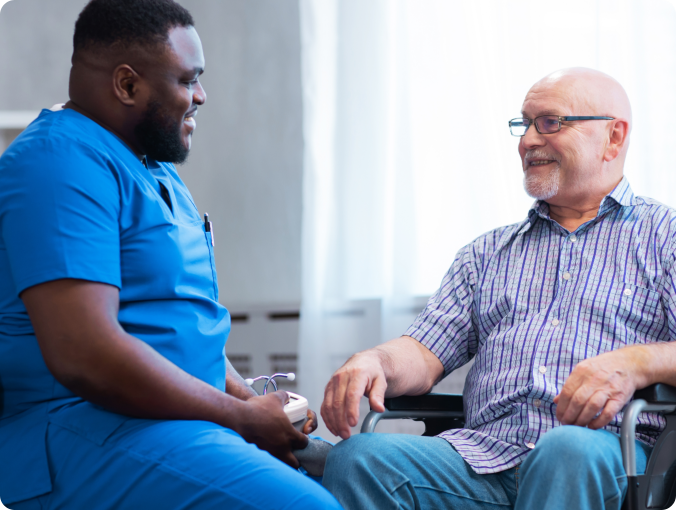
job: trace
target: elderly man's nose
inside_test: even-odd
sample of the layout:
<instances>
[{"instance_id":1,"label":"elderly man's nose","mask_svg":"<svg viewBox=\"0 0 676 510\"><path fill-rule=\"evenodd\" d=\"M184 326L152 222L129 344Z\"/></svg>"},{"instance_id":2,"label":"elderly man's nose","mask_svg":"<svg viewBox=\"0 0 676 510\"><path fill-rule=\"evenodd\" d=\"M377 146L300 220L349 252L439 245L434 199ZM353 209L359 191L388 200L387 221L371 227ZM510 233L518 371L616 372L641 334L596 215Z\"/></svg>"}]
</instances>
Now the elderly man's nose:
<instances>
[{"instance_id":1,"label":"elderly man's nose","mask_svg":"<svg viewBox=\"0 0 676 510\"><path fill-rule=\"evenodd\" d=\"M544 136L539 133L536 128L534 124L531 124L526 131L526 132L521 138L521 142L524 147L528 149L541 146L545 144Z\"/></svg>"}]
</instances>

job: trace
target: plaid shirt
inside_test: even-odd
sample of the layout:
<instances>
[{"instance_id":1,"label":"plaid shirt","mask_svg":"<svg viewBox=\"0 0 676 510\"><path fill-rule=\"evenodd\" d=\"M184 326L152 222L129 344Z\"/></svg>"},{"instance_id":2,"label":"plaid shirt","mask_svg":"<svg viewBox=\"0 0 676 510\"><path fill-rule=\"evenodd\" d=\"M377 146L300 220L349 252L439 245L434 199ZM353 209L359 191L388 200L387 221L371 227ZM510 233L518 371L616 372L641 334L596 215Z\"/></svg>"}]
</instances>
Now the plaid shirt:
<instances>
[{"instance_id":1,"label":"plaid shirt","mask_svg":"<svg viewBox=\"0 0 676 510\"><path fill-rule=\"evenodd\" d=\"M669 341L676 336L675 272L676 211L649 198L634 196L626 178L602 201L597 217L570 233L548 217L549 207L544 201L536 201L524 222L490 231L461 249L438 290L406 333L428 347L442 362L446 375L475 358L465 382L464 401L467 428L446 431L439 436L449 441L478 474L504 471L522 462L541 436L558 424L553 401L577 362L628 345ZM666 423L659 414L641 414L636 437L651 445ZM619 434L622 417L621 412L604 428Z\"/></svg>"}]
</instances>

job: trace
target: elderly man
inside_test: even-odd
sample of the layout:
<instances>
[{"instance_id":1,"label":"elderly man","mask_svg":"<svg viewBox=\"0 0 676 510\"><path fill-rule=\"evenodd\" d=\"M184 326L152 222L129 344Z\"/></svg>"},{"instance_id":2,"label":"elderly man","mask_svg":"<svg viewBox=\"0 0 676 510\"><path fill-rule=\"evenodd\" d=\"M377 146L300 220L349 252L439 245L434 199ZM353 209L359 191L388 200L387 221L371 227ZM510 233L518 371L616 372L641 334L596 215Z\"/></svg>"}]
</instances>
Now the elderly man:
<instances>
[{"instance_id":1,"label":"elderly man","mask_svg":"<svg viewBox=\"0 0 676 510\"><path fill-rule=\"evenodd\" d=\"M203 50L190 13L171 0L92 0L82 11L75 28L69 101L63 109L44 110L0 158L0 486L0 499L14 510L41 508L96 509L233 509L341 508L332 496L318 484L291 468L299 465L291 451L306 446L308 437L294 429L284 412L285 391L257 397L226 361L224 347L230 328L229 312L219 304L210 224L203 221L173 164L183 162L189 153L197 110L207 99L199 80L205 66Z\"/></svg>"},{"instance_id":2,"label":"elderly man","mask_svg":"<svg viewBox=\"0 0 676 510\"><path fill-rule=\"evenodd\" d=\"M635 196L622 174L631 130L631 110L625 90L608 75L586 69L569 69L553 73L535 84L524 98L522 117L509 121L512 134L518 137L526 192L537 200L523 222L490 231L461 249L438 290L403 337L352 356L328 383L321 412L330 430L346 440L357 423L359 397L366 394L373 409L382 412L384 396L425 394L442 378L474 358L465 386L466 429L446 431L435 438L365 433L340 443L329 456L323 482L346 508L561 509L619 509L627 489L618 435L622 418L620 411L635 391L658 381L676 385L676 324L675 211L651 199ZM637 429L639 473L645 469L646 459L664 422L658 415L644 414Z\"/></svg>"}]
</instances>

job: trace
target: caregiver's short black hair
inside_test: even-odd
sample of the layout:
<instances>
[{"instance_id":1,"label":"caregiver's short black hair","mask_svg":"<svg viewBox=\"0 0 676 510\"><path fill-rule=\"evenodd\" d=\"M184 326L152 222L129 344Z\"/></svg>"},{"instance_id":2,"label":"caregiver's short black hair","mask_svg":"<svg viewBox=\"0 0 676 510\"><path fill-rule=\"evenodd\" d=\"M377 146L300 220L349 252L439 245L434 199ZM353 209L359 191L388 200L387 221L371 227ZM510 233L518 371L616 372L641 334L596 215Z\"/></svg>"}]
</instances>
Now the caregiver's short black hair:
<instances>
[{"instance_id":1,"label":"caregiver's short black hair","mask_svg":"<svg viewBox=\"0 0 676 510\"><path fill-rule=\"evenodd\" d=\"M127 49L136 46L156 46L167 42L169 30L177 26L185 27L194 26L193 18L188 10L172 0L91 0L80 14L76 23L73 41L75 55L80 51L95 50L103 50L111 48Z\"/></svg>"}]
</instances>

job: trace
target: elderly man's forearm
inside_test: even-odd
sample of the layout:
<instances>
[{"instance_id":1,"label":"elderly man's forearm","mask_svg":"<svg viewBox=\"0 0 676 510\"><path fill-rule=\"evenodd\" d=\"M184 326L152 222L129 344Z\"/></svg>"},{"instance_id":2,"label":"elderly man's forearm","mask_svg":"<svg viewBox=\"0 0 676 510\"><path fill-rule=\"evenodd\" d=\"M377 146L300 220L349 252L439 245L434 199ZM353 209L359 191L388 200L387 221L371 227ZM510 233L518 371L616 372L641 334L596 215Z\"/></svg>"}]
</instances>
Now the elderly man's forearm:
<instances>
[{"instance_id":1,"label":"elderly man's forearm","mask_svg":"<svg viewBox=\"0 0 676 510\"><path fill-rule=\"evenodd\" d=\"M646 387L656 383L663 383L676 386L676 342L672 341L641 345L636 345L624 348L630 351L636 366L635 372L636 376L636 383L638 389Z\"/></svg>"},{"instance_id":2,"label":"elderly man's forearm","mask_svg":"<svg viewBox=\"0 0 676 510\"><path fill-rule=\"evenodd\" d=\"M378 355L384 370L388 385L385 396L414 395L428 393L443 375L443 366L436 356L416 340L407 336L402 337L392 340L373 349Z\"/></svg>"}]
</instances>

